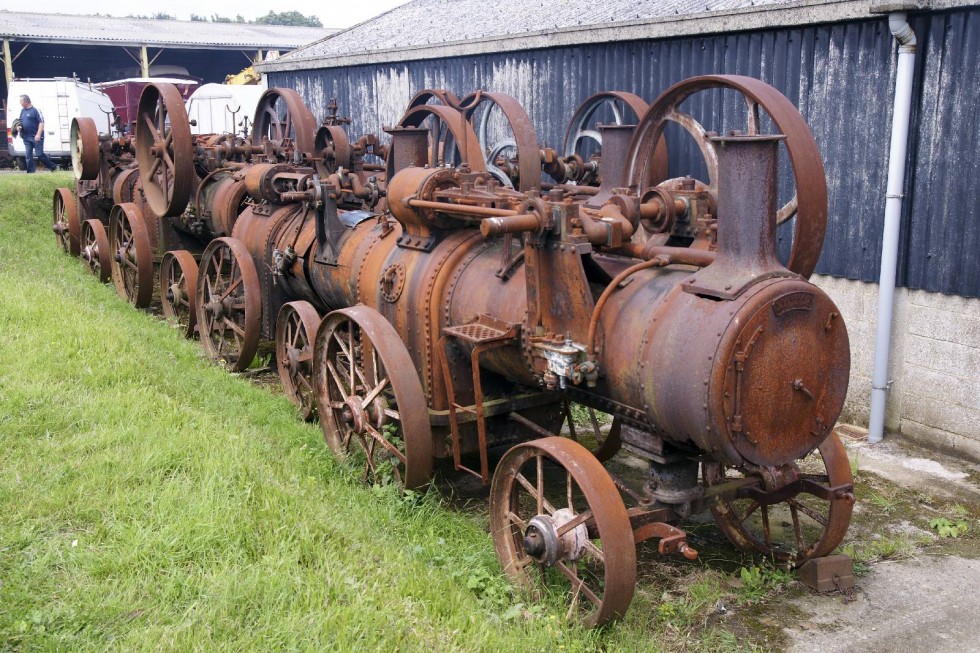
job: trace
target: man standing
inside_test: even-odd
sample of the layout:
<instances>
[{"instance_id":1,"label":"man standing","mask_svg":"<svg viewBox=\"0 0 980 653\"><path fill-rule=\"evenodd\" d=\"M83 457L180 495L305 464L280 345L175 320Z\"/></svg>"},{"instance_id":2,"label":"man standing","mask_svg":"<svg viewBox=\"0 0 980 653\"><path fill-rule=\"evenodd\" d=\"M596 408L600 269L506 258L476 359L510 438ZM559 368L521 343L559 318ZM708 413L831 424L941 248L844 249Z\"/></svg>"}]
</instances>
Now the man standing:
<instances>
[{"instance_id":1,"label":"man standing","mask_svg":"<svg viewBox=\"0 0 980 653\"><path fill-rule=\"evenodd\" d=\"M57 170L57 165L43 152L44 124L43 116L39 110L33 107L29 97L21 94L20 99L22 110L20 116L22 135L25 147L25 154L27 173L34 173L36 169L34 157L51 171Z\"/></svg>"}]
</instances>

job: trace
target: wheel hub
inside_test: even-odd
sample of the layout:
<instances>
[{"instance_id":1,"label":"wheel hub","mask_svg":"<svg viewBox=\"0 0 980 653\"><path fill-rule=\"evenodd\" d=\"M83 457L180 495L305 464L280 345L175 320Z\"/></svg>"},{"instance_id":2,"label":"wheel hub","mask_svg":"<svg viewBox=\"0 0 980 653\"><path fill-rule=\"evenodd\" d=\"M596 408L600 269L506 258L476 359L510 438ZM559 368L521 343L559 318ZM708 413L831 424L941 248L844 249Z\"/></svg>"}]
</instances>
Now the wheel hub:
<instances>
[{"instance_id":1,"label":"wheel hub","mask_svg":"<svg viewBox=\"0 0 980 653\"><path fill-rule=\"evenodd\" d=\"M299 368L299 357L302 351L294 347L289 347L286 352L287 366L291 376L295 376Z\"/></svg>"},{"instance_id":2,"label":"wheel hub","mask_svg":"<svg viewBox=\"0 0 980 653\"><path fill-rule=\"evenodd\" d=\"M177 303L183 299L183 293L179 285L175 283L170 285L166 293L166 298L168 302L173 303Z\"/></svg>"},{"instance_id":3,"label":"wheel hub","mask_svg":"<svg viewBox=\"0 0 980 653\"><path fill-rule=\"evenodd\" d=\"M94 246L89 245L84 248L81 254L82 259L87 262L91 262L95 257Z\"/></svg>"},{"instance_id":4,"label":"wheel hub","mask_svg":"<svg viewBox=\"0 0 980 653\"><path fill-rule=\"evenodd\" d=\"M217 317L234 316L234 300L230 296L222 300L213 300L205 304L206 310ZM175 296L179 296L183 292L178 289Z\"/></svg>"},{"instance_id":5,"label":"wheel hub","mask_svg":"<svg viewBox=\"0 0 980 653\"><path fill-rule=\"evenodd\" d=\"M773 492L783 488L799 478L800 470L793 462L789 464L778 466L764 466L759 468L757 472L763 480L763 487L768 492Z\"/></svg>"},{"instance_id":6,"label":"wheel hub","mask_svg":"<svg viewBox=\"0 0 980 653\"><path fill-rule=\"evenodd\" d=\"M351 396L345 403L345 407L342 412L341 419L345 424L349 425L352 430L357 433L362 433L364 432L368 417L361 405L359 398L356 396Z\"/></svg>"},{"instance_id":7,"label":"wheel hub","mask_svg":"<svg viewBox=\"0 0 980 653\"><path fill-rule=\"evenodd\" d=\"M522 543L525 553L546 567L551 567L562 559L572 561L579 559L584 551L585 544L588 540L588 532L585 523L579 524L562 535L558 536L558 530L577 516L571 509L564 508L551 515L537 515L529 521Z\"/></svg>"},{"instance_id":8,"label":"wheel hub","mask_svg":"<svg viewBox=\"0 0 980 653\"><path fill-rule=\"evenodd\" d=\"M67 231L67 226L65 222L60 221L53 224L53 231L59 236L63 236Z\"/></svg>"}]
</instances>

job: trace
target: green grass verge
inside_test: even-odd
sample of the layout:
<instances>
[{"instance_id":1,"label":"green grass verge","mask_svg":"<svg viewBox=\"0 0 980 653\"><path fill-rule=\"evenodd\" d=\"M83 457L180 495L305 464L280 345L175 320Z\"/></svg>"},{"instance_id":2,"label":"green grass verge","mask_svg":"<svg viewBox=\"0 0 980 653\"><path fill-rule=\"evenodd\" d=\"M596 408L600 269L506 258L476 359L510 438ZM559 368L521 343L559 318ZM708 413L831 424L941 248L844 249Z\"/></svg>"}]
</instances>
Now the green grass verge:
<instances>
[{"instance_id":1,"label":"green grass verge","mask_svg":"<svg viewBox=\"0 0 980 653\"><path fill-rule=\"evenodd\" d=\"M740 646L727 627L705 625L722 573L705 585L708 599L681 624L671 617L696 603L694 596L658 611L663 588L642 586L626 621L603 632L587 632L566 623L560 604L514 609L520 600L501 576L483 516L449 510L435 493L406 500L385 488L367 488L333 460L316 426L299 423L287 401L205 362L199 346L149 314L135 310L57 249L49 225L52 188L71 185L68 173L52 175L0 175L0 495L0 650L151 650L534 651L699 649L730 650Z\"/></svg>"}]
</instances>

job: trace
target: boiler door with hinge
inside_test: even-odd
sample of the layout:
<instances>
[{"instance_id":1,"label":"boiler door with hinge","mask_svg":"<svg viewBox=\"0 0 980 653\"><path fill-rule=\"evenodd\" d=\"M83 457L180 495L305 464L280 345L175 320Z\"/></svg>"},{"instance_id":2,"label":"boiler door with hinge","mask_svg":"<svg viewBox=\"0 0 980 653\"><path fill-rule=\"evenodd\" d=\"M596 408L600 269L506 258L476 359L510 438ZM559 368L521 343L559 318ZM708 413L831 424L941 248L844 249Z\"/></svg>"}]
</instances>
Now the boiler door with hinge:
<instances>
[{"instance_id":1,"label":"boiler door with hinge","mask_svg":"<svg viewBox=\"0 0 980 653\"><path fill-rule=\"evenodd\" d=\"M380 291L382 296L388 303L395 303L400 296L404 287L405 279L405 266L400 262L396 262L388 265L383 271L379 283Z\"/></svg>"},{"instance_id":2,"label":"boiler door with hinge","mask_svg":"<svg viewBox=\"0 0 980 653\"><path fill-rule=\"evenodd\" d=\"M815 289L811 292L798 290L775 295L745 321L729 355L723 389L724 408L728 431L736 448L747 460L760 465L776 465L797 459L816 447L830 432L842 408L847 388L850 363L849 339L838 309L824 293Z\"/></svg>"}]
</instances>

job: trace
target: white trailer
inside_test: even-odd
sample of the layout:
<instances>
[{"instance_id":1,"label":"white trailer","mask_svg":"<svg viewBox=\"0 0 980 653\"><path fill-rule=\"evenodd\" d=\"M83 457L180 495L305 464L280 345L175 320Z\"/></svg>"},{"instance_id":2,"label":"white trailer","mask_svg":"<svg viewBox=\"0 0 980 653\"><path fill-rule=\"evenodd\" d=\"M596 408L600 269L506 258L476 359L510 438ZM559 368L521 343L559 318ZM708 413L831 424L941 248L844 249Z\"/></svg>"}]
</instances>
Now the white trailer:
<instances>
[{"instance_id":1,"label":"white trailer","mask_svg":"<svg viewBox=\"0 0 980 653\"><path fill-rule=\"evenodd\" d=\"M197 88L187 101L186 105L188 116L192 123L191 131L195 134L247 134L246 129L250 130L256 107L262 94L266 90L263 86L251 85L229 85L210 83Z\"/></svg>"}]
</instances>

